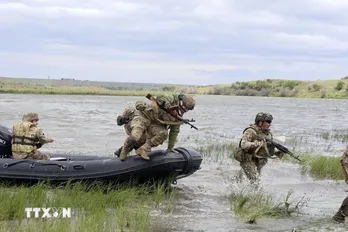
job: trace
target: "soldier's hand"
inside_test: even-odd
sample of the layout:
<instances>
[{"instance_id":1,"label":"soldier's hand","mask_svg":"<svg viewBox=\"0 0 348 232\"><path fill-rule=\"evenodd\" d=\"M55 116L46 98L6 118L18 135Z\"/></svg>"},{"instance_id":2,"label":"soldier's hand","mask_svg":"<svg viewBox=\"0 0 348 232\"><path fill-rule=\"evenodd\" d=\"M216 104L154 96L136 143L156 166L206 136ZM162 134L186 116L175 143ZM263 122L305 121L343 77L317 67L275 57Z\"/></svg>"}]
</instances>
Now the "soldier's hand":
<instances>
[{"instance_id":1,"label":"soldier's hand","mask_svg":"<svg viewBox=\"0 0 348 232\"><path fill-rule=\"evenodd\" d=\"M128 117L124 117L121 115L120 114L117 118L117 125L120 126L121 126L129 122L129 118Z\"/></svg>"},{"instance_id":2,"label":"soldier's hand","mask_svg":"<svg viewBox=\"0 0 348 232\"><path fill-rule=\"evenodd\" d=\"M49 139L49 143L52 143L54 140L55 139L51 138Z\"/></svg>"},{"instance_id":3,"label":"soldier's hand","mask_svg":"<svg viewBox=\"0 0 348 232\"><path fill-rule=\"evenodd\" d=\"M281 151L277 151L273 154L276 156L280 158L281 159L284 155L285 154Z\"/></svg>"},{"instance_id":4,"label":"soldier's hand","mask_svg":"<svg viewBox=\"0 0 348 232\"><path fill-rule=\"evenodd\" d=\"M256 147L263 146L264 142L263 140L258 140L254 141L255 148Z\"/></svg>"}]
</instances>

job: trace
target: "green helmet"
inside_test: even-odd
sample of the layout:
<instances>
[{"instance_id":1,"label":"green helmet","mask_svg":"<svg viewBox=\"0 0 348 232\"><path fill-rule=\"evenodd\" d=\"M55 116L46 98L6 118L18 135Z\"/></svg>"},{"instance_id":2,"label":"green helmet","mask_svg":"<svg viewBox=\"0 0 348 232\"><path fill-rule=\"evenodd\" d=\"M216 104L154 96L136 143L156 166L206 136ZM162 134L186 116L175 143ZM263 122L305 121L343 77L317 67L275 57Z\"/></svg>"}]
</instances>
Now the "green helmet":
<instances>
[{"instance_id":1,"label":"green helmet","mask_svg":"<svg viewBox=\"0 0 348 232\"><path fill-rule=\"evenodd\" d=\"M179 94L178 99L179 97L179 106L181 110L181 111L186 112L189 110L193 110L195 106L195 101L192 96L190 96L183 94Z\"/></svg>"},{"instance_id":2,"label":"green helmet","mask_svg":"<svg viewBox=\"0 0 348 232\"><path fill-rule=\"evenodd\" d=\"M273 119L273 116L269 113L261 112L257 114L255 118L255 124L258 124L261 120L261 122L266 121L270 121L270 123Z\"/></svg>"},{"instance_id":3,"label":"green helmet","mask_svg":"<svg viewBox=\"0 0 348 232\"><path fill-rule=\"evenodd\" d=\"M25 113L22 118L22 121L28 121L30 122L35 120L39 120L39 118L38 113L32 112L28 112L30 113Z\"/></svg>"}]
</instances>

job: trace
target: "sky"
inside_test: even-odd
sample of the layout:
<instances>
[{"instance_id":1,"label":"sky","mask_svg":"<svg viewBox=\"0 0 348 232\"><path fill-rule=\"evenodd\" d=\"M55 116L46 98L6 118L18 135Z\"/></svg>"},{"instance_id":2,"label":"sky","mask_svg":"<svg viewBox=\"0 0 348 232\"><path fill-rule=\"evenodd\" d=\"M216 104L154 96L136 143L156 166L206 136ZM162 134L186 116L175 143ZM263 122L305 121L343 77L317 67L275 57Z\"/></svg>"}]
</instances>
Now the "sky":
<instances>
[{"instance_id":1,"label":"sky","mask_svg":"<svg viewBox=\"0 0 348 232\"><path fill-rule=\"evenodd\" d=\"M207 85L212 84L227 84L239 81L246 81L272 78L294 80L319 80L338 79L348 75L348 1L343 0L171 0L5 0L0 0L0 76L28 78L49 78L53 79L72 78L79 80Z\"/></svg>"}]
</instances>

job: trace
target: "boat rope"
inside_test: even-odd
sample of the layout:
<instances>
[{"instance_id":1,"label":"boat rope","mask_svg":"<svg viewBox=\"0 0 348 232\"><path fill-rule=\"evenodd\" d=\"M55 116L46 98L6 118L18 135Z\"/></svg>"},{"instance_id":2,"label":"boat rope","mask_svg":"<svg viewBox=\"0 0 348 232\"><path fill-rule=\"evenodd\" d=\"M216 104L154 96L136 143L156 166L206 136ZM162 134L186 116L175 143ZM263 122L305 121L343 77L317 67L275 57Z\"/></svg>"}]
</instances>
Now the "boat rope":
<instances>
[{"instance_id":1,"label":"boat rope","mask_svg":"<svg viewBox=\"0 0 348 232\"><path fill-rule=\"evenodd\" d=\"M61 170L65 171L67 167L65 165L54 163L43 163L35 162L28 160L20 160L22 161L15 162L10 164L6 163L3 166L3 168L7 168L21 163L28 163L30 164L29 168L33 168L38 165L40 166L44 166L48 165L50 166L54 165L52 166L57 166L61 168Z\"/></svg>"}]
</instances>

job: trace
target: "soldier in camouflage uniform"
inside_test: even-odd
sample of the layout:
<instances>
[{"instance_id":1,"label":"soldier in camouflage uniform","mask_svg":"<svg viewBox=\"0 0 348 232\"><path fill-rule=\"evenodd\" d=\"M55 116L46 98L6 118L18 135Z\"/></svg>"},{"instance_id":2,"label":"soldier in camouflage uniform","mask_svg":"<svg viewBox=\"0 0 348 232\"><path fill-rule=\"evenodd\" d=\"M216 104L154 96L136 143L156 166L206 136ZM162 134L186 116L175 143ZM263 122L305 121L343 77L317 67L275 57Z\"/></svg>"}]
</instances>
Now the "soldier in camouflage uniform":
<instances>
[{"instance_id":1,"label":"soldier in camouflage uniform","mask_svg":"<svg viewBox=\"0 0 348 232\"><path fill-rule=\"evenodd\" d=\"M195 102L193 98L184 94L164 94L156 97L157 102L170 110L170 114L159 108L155 101L151 101L151 104L141 101L137 101L135 105L136 111L135 109L133 118L129 123L131 133L126 139L120 153L120 159L125 160L130 151L136 146L142 144L139 148L136 149L136 153L146 160L151 160L146 154L151 151L152 147L156 147L162 144L169 136L168 149L172 151L175 145L177 137L180 131L180 126L183 123L179 121L174 116L181 118L186 111L190 110L194 110ZM145 135L145 144L141 142Z\"/></svg>"},{"instance_id":2,"label":"soldier in camouflage uniform","mask_svg":"<svg viewBox=\"0 0 348 232\"><path fill-rule=\"evenodd\" d=\"M271 125L273 118L271 114L261 112L256 115L255 120L255 124L252 124L243 131L243 136L240 141L238 149L235 155L235 159L240 162L240 164L246 175L252 184L257 184L257 182L261 173L261 169L265 166L269 158L273 158L276 156L282 159L283 153L279 151L275 152L274 147L266 143L261 137L266 137L273 140L273 136L269 128Z\"/></svg>"},{"instance_id":3,"label":"soldier in camouflage uniform","mask_svg":"<svg viewBox=\"0 0 348 232\"><path fill-rule=\"evenodd\" d=\"M128 107L124 110L123 114L118 116L117 119L117 125L120 126L124 125L124 128L127 135L130 136L131 134L131 126L130 128L131 122L134 116L134 112L137 110L133 107ZM140 139L138 142L134 143L133 147L130 147L129 149L131 152L134 148L136 150L144 144L146 140L145 133ZM123 147L122 145L119 149L114 152L114 155L118 157L120 157L120 155Z\"/></svg>"},{"instance_id":4,"label":"soldier in camouflage uniform","mask_svg":"<svg viewBox=\"0 0 348 232\"><path fill-rule=\"evenodd\" d=\"M24 114L22 121L18 123L13 126L12 147L12 151L14 159L30 159L47 160L50 158L36 149L40 148L44 143L50 143L54 141L52 138L46 138L42 130L37 127L39 119L38 114L33 112Z\"/></svg>"},{"instance_id":5,"label":"soldier in camouflage uniform","mask_svg":"<svg viewBox=\"0 0 348 232\"><path fill-rule=\"evenodd\" d=\"M333 220L339 223L344 223L345 221L345 217L347 217L348 215L348 197L346 197L342 203L341 207L339 209L335 215L333 216ZM341 159L341 163L345 176L345 181L347 185L348 183L348 147L347 147Z\"/></svg>"}]
</instances>

